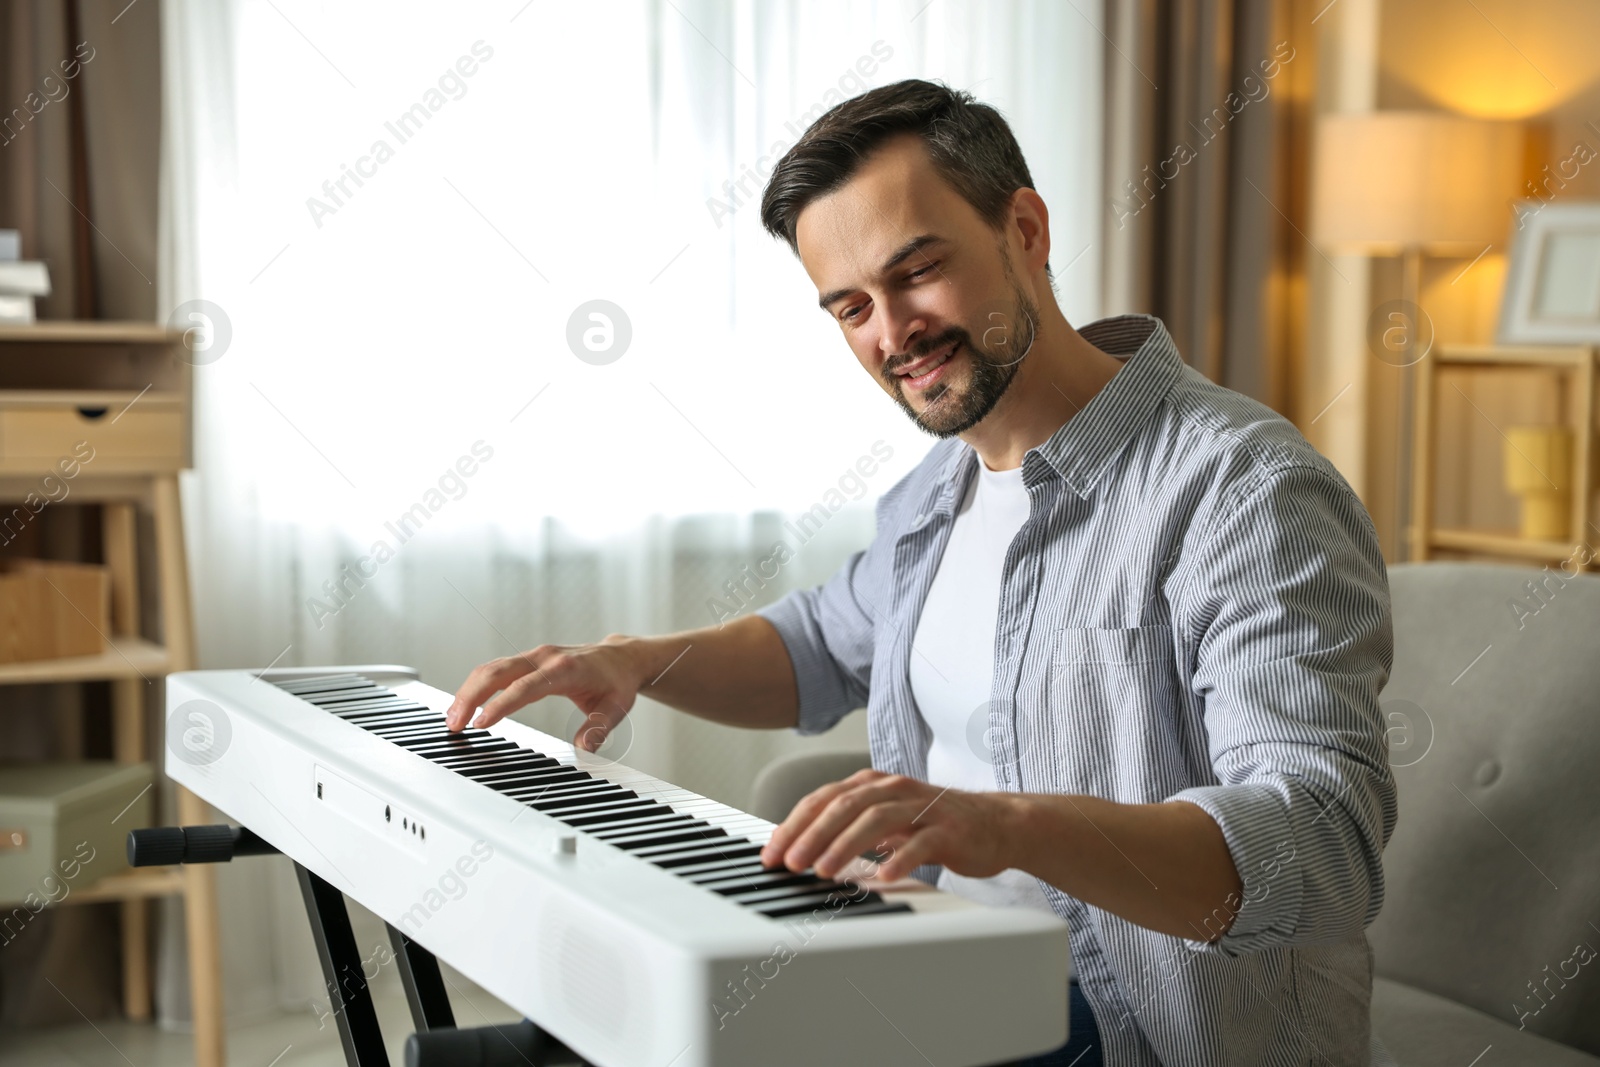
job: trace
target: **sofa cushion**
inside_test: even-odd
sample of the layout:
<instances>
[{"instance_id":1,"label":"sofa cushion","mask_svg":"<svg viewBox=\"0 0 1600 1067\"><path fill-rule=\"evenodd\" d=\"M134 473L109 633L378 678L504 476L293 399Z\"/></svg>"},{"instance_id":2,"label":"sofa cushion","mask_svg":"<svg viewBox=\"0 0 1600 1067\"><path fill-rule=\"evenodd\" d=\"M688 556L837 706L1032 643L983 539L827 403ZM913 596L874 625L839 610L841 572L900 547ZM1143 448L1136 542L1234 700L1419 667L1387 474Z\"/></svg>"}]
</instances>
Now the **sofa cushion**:
<instances>
[{"instance_id":1,"label":"sofa cushion","mask_svg":"<svg viewBox=\"0 0 1600 1067\"><path fill-rule=\"evenodd\" d=\"M1377 976L1373 984L1372 1027L1399 1067L1600 1067L1600 1059L1549 1040L1452 1001L1399 982Z\"/></svg>"}]
</instances>

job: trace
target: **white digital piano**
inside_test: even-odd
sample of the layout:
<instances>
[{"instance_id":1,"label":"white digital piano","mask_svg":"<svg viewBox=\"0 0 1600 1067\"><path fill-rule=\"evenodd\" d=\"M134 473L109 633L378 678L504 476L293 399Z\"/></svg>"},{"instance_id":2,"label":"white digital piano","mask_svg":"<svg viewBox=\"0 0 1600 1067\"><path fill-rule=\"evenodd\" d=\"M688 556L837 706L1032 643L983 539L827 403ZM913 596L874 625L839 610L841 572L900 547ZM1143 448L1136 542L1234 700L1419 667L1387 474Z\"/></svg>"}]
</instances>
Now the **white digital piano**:
<instances>
[{"instance_id":1,"label":"white digital piano","mask_svg":"<svg viewBox=\"0 0 1600 1067\"><path fill-rule=\"evenodd\" d=\"M452 733L442 717L452 698L401 666L198 671L169 676L166 772L239 825L136 831L128 846L135 863L204 862L257 852L281 852L296 863L347 1058L351 1064L388 1063L344 906L345 893L388 923L417 1032L407 1045L408 1064L583 1063L604 1067L911 1067L1004 1064L1062 1046L1067 1036L1068 937L1065 922L1032 910L985 908L936 890L895 893L762 866L757 855L773 825L510 720ZM456 1030L436 961L441 958L528 1018L522 1028Z\"/></svg>"}]
</instances>

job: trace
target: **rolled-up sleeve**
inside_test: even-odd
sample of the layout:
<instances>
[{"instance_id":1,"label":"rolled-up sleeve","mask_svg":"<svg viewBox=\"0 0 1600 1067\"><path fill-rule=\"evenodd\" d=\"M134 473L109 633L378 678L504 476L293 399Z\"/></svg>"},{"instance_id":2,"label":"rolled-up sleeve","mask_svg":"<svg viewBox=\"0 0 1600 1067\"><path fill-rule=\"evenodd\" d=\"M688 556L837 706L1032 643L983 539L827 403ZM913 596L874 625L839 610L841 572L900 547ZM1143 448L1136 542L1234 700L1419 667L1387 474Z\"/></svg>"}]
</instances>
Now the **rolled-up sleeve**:
<instances>
[{"instance_id":1,"label":"rolled-up sleeve","mask_svg":"<svg viewBox=\"0 0 1600 1067\"><path fill-rule=\"evenodd\" d=\"M819 734L835 726L846 714L867 704L877 622L889 598L890 560L895 533L896 503L905 484L904 480L879 499L875 509L877 535L867 549L853 553L830 579L818 587L791 591L774 603L755 610L778 630L790 655L797 681L799 711L796 732L803 735Z\"/></svg>"},{"instance_id":2,"label":"rolled-up sleeve","mask_svg":"<svg viewBox=\"0 0 1600 1067\"><path fill-rule=\"evenodd\" d=\"M1344 939L1356 935L1377 917L1383 898L1382 853L1397 820L1396 790L1388 759L1379 695L1392 665L1392 631L1387 575L1370 518L1351 490L1332 471L1296 465L1273 473L1241 498L1228 501L1182 568L1185 577L1174 585L1174 615L1181 621L1192 653L1192 690L1202 701L1211 762L1218 783L1185 789L1167 798L1196 804L1213 817L1222 833L1243 884L1243 895L1217 911L1207 937L1226 927L1224 937L1185 939L1194 951L1236 956L1278 946Z\"/></svg>"},{"instance_id":3,"label":"rolled-up sleeve","mask_svg":"<svg viewBox=\"0 0 1600 1067\"><path fill-rule=\"evenodd\" d=\"M847 713L866 704L873 648L871 619L853 593L866 553L858 550L824 585L790 592L777 601L754 612L772 623L782 638L792 661L798 689L798 720L795 730L804 736L829 730Z\"/></svg>"}]
</instances>

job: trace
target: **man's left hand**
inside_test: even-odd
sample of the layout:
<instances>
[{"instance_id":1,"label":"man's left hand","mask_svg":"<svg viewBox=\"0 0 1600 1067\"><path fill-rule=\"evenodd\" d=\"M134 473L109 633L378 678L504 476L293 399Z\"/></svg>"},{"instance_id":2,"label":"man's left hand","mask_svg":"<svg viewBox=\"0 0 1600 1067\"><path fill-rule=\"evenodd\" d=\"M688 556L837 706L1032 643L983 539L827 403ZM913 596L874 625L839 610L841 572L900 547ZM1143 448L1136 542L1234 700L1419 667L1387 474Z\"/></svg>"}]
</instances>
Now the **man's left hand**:
<instances>
[{"instance_id":1,"label":"man's left hand","mask_svg":"<svg viewBox=\"0 0 1600 1067\"><path fill-rule=\"evenodd\" d=\"M1016 817L1015 798L999 793L975 793L943 788L912 778L865 768L843 781L827 784L804 797L776 830L760 855L764 864L802 871L811 866L822 877L834 878L864 852L887 853L875 876L884 881L899 880L924 863L941 864L956 874L987 878L1009 868L1007 843Z\"/></svg>"}]
</instances>

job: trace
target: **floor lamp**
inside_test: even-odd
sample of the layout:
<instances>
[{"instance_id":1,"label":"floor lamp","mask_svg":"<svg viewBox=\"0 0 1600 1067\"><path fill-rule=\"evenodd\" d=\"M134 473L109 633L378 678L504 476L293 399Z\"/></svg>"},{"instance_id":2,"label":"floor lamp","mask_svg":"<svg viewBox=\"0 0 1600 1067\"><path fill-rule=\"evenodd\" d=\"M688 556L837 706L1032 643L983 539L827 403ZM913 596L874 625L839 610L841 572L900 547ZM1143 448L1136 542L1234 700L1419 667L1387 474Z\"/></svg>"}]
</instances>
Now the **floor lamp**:
<instances>
[{"instance_id":1,"label":"floor lamp","mask_svg":"<svg viewBox=\"0 0 1600 1067\"><path fill-rule=\"evenodd\" d=\"M1522 194L1523 146L1521 127L1514 123L1479 120L1441 112L1378 111L1322 116L1317 125L1313 159L1311 241L1327 252L1401 257L1403 304L1387 313L1402 315L1402 322L1378 322L1379 344L1374 345L1374 356L1400 368L1394 543L1397 560L1408 555L1415 381L1414 365L1428 354L1419 337L1427 315L1419 306L1424 255L1476 256L1505 241L1515 221L1509 205ZM1390 347L1397 330L1403 332L1404 342Z\"/></svg>"}]
</instances>

